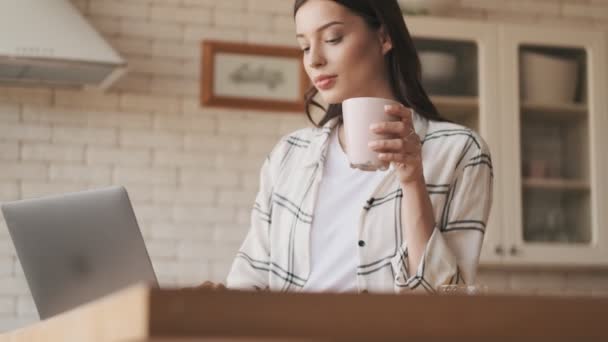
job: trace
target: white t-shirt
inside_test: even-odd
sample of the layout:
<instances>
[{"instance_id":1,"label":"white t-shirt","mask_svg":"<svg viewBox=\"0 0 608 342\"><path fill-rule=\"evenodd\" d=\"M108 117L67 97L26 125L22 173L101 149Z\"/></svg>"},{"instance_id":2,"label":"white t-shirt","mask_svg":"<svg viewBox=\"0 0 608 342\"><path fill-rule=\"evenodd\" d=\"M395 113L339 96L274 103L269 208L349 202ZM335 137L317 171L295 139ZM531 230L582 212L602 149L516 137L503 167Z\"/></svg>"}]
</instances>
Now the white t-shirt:
<instances>
[{"instance_id":1,"label":"white t-shirt","mask_svg":"<svg viewBox=\"0 0 608 342\"><path fill-rule=\"evenodd\" d=\"M373 191L385 177L388 171L366 172L351 168L346 155L340 146L336 127L331 134L325 165L313 217L311 231L311 265L309 278L302 291L317 292L358 292L356 269L359 264L357 230L360 225L360 212L371 196Z\"/></svg>"}]
</instances>

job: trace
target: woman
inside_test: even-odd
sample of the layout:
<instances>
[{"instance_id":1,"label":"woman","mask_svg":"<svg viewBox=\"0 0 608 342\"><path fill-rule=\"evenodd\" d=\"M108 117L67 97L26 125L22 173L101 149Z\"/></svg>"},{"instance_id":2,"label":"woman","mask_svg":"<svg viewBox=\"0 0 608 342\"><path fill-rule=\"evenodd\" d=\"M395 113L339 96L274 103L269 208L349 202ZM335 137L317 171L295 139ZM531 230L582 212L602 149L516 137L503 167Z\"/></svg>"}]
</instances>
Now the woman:
<instances>
[{"instance_id":1,"label":"woman","mask_svg":"<svg viewBox=\"0 0 608 342\"><path fill-rule=\"evenodd\" d=\"M251 228L235 259L227 279L228 288L285 291L377 292L433 291L441 284L473 283L491 204L493 179L490 151L479 135L467 128L442 120L421 85L420 62L396 0L295 0L294 12L298 42L303 52L303 62L308 75L315 85L306 95L307 115L316 127L303 129L284 137L274 148L262 167L260 185L253 212ZM351 97L378 97L396 100L404 106L386 109L388 114L399 117L400 121L372 126L370 130L392 138L369 144L390 167L387 171L369 172L350 169L343 150L344 134L341 115L341 102ZM318 124L310 117L310 106L321 106L312 99L318 92L329 106Z\"/></svg>"}]
</instances>

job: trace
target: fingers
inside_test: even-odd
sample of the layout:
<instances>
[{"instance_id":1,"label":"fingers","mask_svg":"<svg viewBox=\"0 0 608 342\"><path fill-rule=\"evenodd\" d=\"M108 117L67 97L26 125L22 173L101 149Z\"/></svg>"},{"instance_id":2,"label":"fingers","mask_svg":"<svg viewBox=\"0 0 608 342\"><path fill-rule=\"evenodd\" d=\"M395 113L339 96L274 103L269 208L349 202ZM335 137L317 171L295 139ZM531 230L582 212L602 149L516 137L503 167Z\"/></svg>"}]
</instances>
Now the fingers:
<instances>
[{"instance_id":1,"label":"fingers","mask_svg":"<svg viewBox=\"0 0 608 342\"><path fill-rule=\"evenodd\" d=\"M392 163L412 164L413 162L417 162L421 161L419 154L411 153L381 153L378 155L378 159L383 162Z\"/></svg>"},{"instance_id":2,"label":"fingers","mask_svg":"<svg viewBox=\"0 0 608 342\"><path fill-rule=\"evenodd\" d=\"M385 107L385 112L390 115L399 118L399 121L383 122L375 123L370 126L370 130L377 135L384 136L390 138L369 142L369 148L378 153L378 157L381 162L386 165L393 163L400 165L415 165L416 162L421 163L421 148L420 139L416 133L413 123L412 115L413 113L411 109L404 106L392 106L390 105Z\"/></svg>"},{"instance_id":3,"label":"fingers","mask_svg":"<svg viewBox=\"0 0 608 342\"><path fill-rule=\"evenodd\" d=\"M403 150L405 143L402 139L392 139L388 140L384 140L372 141L368 145L373 151L380 152L398 152Z\"/></svg>"},{"instance_id":4,"label":"fingers","mask_svg":"<svg viewBox=\"0 0 608 342\"><path fill-rule=\"evenodd\" d=\"M383 162L405 163L406 159L405 155L401 153L381 153L378 155L378 159Z\"/></svg>"},{"instance_id":5,"label":"fingers","mask_svg":"<svg viewBox=\"0 0 608 342\"><path fill-rule=\"evenodd\" d=\"M415 152L417 149L416 138L413 134L410 138L396 139L392 139L380 140L372 141L368 143L368 147L374 151L379 152ZM414 144L410 144L409 142L414 142Z\"/></svg>"},{"instance_id":6,"label":"fingers","mask_svg":"<svg viewBox=\"0 0 608 342\"><path fill-rule=\"evenodd\" d=\"M391 135L403 137L409 133L408 127L405 122L383 122L372 124L369 129L374 133L381 135Z\"/></svg>"},{"instance_id":7,"label":"fingers","mask_svg":"<svg viewBox=\"0 0 608 342\"><path fill-rule=\"evenodd\" d=\"M374 151L379 153L378 157L380 161L387 162L394 162L401 163L410 162L420 157L421 147L419 143L415 143L412 141L419 137L415 136L410 143L405 139L390 139L373 141L369 143L369 147Z\"/></svg>"},{"instance_id":8,"label":"fingers","mask_svg":"<svg viewBox=\"0 0 608 342\"><path fill-rule=\"evenodd\" d=\"M414 130L412 119L412 114L411 109L400 105L386 105L384 111L388 114L399 118L399 121L383 122L376 123L370 126L370 130L375 133L381 135L394 135L404 137Z\"/></svg>"},{"instance_id":9,"label":"fingers","mask_svg":"<svg viewBox=\"0 0 608 342\"><path fill-rule=\"evenodd\" d=\"M217 284L209 281L205 281L204 283L196 287L196 289L213 290L225 290L227 289L224 284L218 283Z\"/></svg>"},{"instance_id":10,"label":"fingers","mask_svg":"<svg viewBox=\"0 0 608 342\"><path fill-rule=\"evenodd\" d=\"M215 286L213 282L207 281L204 282L204 283L199 286L199 288L213 288Z\"/></svg>"},{"instance_id":11,"label":"fingers","mask_svg":"<svg viewBox=\"0 0 608 342\"><path fill-rule=\"evenodd\" d=\"M389 115L398 117L406 121L411 121L412 119L412 111L410 108L400 105L389 105L385 106L385 113L389 114Z\"/></svg>"}]
</instances>

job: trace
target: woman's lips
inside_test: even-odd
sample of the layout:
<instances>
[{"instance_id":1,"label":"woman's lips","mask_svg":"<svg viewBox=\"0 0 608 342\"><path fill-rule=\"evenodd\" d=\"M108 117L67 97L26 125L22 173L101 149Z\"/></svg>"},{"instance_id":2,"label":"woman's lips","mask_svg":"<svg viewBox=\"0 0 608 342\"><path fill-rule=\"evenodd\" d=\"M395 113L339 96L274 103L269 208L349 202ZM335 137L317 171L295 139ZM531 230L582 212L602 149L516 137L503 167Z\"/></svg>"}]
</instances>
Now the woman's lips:
<instances>
[{"instance_id":1,"label":"woman's lips","mask_svg":"<svg viewBox=\"0 0 608 342\"><path fill-rule=\"evenodd\" d=\"M316 83L315 86L319 89L323 90L327 90L333 87L335 83L337 76L332 76L334 77L324 79Z\"/></svg>"}]
</instances>

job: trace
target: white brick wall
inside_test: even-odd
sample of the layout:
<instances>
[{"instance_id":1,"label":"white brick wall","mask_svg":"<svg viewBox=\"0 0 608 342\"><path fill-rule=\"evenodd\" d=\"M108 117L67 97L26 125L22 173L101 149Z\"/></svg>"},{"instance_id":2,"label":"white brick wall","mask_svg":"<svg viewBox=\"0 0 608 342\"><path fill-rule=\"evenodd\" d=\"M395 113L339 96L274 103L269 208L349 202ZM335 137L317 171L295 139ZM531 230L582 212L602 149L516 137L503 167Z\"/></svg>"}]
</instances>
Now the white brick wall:
<instances>
[{"instance_id":1,"label":"white brick wall","mask_svg":"<svg viewBox=\"0 0 608 342\"><path fill-rule=\"evenodd\" d=\"M149 17L150 9L150 5L143 3L130 3L126 1L112 0L97 0L93 1L89 1L89 6L88 8L93 15L97 14L121 18L128 18L145 19Z\"/></svg>"},{"instance_id":2,"label":"white brick wall","mask_svg":"<svg viewBox=\"0 0 608 342\"><path fill-rule=\"evenodd\" d=\"M0 122L17 122L19 121L19 117L18 106L16 105L9 105L3 104L1 105L0 106Z\"/></svg>"},{"instance_id":3,"label":"white brick wall","mask_svg":"<svg viewBox=\"0 0 608 342\"><path fill-rule=\"evenodd\" d=\"M0 137L5 141L49 141L51 136L51 129L49 126L41 125L35 125L16 123L3 123L0 127Z\"/></svg>"},{"instance_id":4,"label":"white brick wall","mask_svg":"<svg viewBox=\"0 0 608 342\"><path fill-rule=\"evenodd\" d=\"M131 71L106 94L100 92L12 87L0 87L0 202L115 184L125 185L128 190L157 273L162 285L191 285L207 280L223 281L235 252L246 233L253 199L257 190L259 165L280 136L308 124L303 113L269 113L201 107L198 100L200 40L205 39L295 45L291 0L72 0L82 12L129 61ZM458 6L447 16L514 22L548 22L571 23L608 29L608 1L602 0L460 0ZM606 295L608 287L608 272L508 271L483 269L478 278L496 291L516 291ZM36 312L3 220L0 216L0 330L7 330L37 320Z\"/></svg>"},{"instance_id":5,"label":"white brick wall","mask_svg":"<svg viewBox=\"0 0 608 342\"><path fill-rule=\"evenodd\" d=\"M17 160L19 156L19 144L16 142L3 142L1 143L0 144L0 160Z\"/></svg>"}]
</instances>

